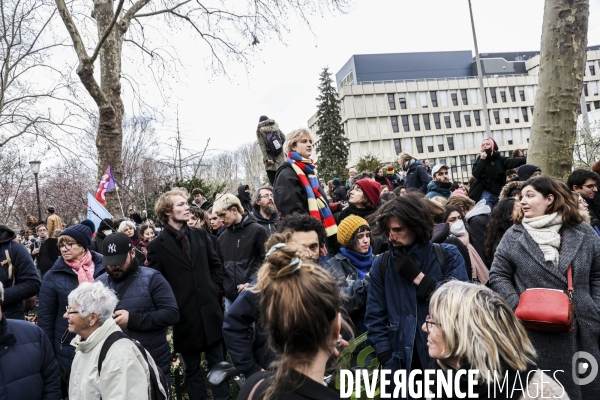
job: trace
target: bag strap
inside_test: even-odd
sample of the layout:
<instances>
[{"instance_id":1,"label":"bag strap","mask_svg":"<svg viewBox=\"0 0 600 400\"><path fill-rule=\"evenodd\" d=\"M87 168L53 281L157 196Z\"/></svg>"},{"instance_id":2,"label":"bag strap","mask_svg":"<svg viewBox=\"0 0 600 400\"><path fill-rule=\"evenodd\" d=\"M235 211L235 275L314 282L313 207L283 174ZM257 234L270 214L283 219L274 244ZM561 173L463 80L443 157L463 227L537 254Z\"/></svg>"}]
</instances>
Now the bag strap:
<instances>
[{"instance_id":1,"label":"bag strap","mask_svg":"<svg viewBox=\"0 0 600 400\"><path fill-rule=\"evenodd\" d=\"M252 400L253 398L253 396L256 391L258 387L265 379L264 378L255 384L250 393L247 399L248 400Z\"/></svg>"},{"instance_id":2,"label":"bag strap","mask_svg":"<svg viewBox=\"0 0 600 400\"><path fill-rule=\"evenodd\" d=\"M385 251L382 256L383 257L382 260L381 272L383 281L385 281L385 276L388 264L389 256L389 250Z\"/></svg>"},{"instance_id":3,"label":"bag strap","mask_svg":"<svg viewBox=\"0 0 600 400\"><path fill-rule=\"evenodd\" d=\"M572 266L569 266L567 270L568 289L569 294L569 298L572 300L573 291L572 272Z\"/></svg>"},{"instance_id":4,"label":"bag strap","mask_svg":"<svg viewBox=\"0 0 600 400\"><path fill-rule=\"evenodd\" d=\"M98 361L98 374L99 376L102 368L102 364L108 352L113 344L117 341L125 338L130 339L127 335L121 331L115 331L108 336L104 342L101 349Z\"/></svg>"},{"instance_id":5,"label":"bag strap","mask_svg":"<svg viewBox=\"0 0 600 400\"><path fill-rule=\"evenodd\" d=\"M122 286L117 294L117 298L121 301L124 295L132 283L135 279L140 273L140 268L142 268L138 266L138 267L127 279Z\"/></svg>"}]
</instances>

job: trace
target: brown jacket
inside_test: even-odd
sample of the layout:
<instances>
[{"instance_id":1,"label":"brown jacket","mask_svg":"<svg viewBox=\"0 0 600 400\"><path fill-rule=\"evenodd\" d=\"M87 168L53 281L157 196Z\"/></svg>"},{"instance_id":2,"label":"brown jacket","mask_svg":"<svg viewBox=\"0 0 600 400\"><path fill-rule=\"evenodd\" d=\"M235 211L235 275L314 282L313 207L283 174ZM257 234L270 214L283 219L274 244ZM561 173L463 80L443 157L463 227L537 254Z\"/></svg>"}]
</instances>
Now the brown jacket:
<instances>
[{"instance_id":1,"label":"brown jacket","mask_svg":"<svg viewBox=\"0 0 600 400\"><path fill-rule=\"evenodd\" d=\"M61 220L59 216L55 214L52 214L48 217L47 222L47 227L50 239L54 237L54 231L57 229L64 230L63 225Z\"/></svg>"}]
</instances>

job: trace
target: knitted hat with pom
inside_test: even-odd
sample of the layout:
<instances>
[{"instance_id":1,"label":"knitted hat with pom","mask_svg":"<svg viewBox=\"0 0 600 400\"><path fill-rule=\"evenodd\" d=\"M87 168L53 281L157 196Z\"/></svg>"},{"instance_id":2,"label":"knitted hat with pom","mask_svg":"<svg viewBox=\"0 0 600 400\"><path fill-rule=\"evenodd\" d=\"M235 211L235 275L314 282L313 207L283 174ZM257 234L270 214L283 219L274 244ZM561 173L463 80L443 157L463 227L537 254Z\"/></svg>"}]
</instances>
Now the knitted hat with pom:
<instances>
[{"instance_id":1,"label":"knitted hat with pom","mask_svg":"<svg viewBox=\"0 0 600 400\"><path fill-rule=\"evenodd\" d=\"M92 229L84 224L76 224L66 229L62 232L60 236L69 236L76 240L76 242L86 250L88 250L91 243L92 237Z\"/></svg>"},{"instance_id":2,"label":"knitted hat with pom","mask_svg":"<svg viewBox=\"0 0 600 400\"><path fill-rule=\"evenodd\" d=\"M348 247L353 236L356 231L362 226L369 226L368 222L363 218L359 216L355 215L350 215L342 220L338 227L337 235L337 239L340 244L345 247Z\"/></svg>"}]
</instances>

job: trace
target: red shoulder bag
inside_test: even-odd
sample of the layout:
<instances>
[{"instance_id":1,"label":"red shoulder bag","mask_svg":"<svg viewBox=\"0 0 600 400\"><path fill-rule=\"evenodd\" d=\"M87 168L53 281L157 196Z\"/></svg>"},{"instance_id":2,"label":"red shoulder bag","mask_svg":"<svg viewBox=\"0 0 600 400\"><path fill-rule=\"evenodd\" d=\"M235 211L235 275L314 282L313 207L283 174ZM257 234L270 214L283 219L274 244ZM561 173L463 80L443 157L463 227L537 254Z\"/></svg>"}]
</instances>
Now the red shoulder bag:
<instances>
[{"instance_id":1,"label":"red shoulder bag","mask_svg":"<svg viewBox=\"0 0 600 400\"><path fill-rule=\"evenodd\" d=\"M520 296L520 300L515 313L524 326L532 330L554 332L567 332L573 330L574 316L574 307L572 301L573 290L572 275L572 268L570 265L567 271L568 287L568 294L561 290L554 289L534 288L525 290Z\"/></svg>"}]
</instances>

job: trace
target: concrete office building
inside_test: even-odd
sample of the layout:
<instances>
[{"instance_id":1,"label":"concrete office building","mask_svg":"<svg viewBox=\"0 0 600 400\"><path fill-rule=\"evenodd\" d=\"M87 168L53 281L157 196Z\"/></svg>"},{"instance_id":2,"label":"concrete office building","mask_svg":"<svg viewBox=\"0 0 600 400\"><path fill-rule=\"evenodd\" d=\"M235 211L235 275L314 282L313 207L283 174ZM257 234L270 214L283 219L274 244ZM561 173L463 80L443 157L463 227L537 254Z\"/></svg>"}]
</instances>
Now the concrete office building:
<instances>
[{"instance_id":1,"label":"concrete office building","mask_svg":"<svg viewBox=\"0 0 600 400\"><path fill-rule=\"evenodd\" d=\"M429 159L432 166L440 162L450 166L454 180L469 181L472 164L479 153L479 146L486 134L480 89L475 61L471 51L354 55L336 75L341 105L342 121L345 133L350 141L349 165L355 165L359 158L370 153L387 162L395 160L401 151L408 151L420 159ZM492 135L504 155L510 156L515 149L527 149L531 129L539 66L539 52L480 54ZM600 97L598 93L600 46L589 47L584 88L588 110L600 108ZM315 114L307 123L315 134L319 126Z\"/></svg>"}]
</instances>

